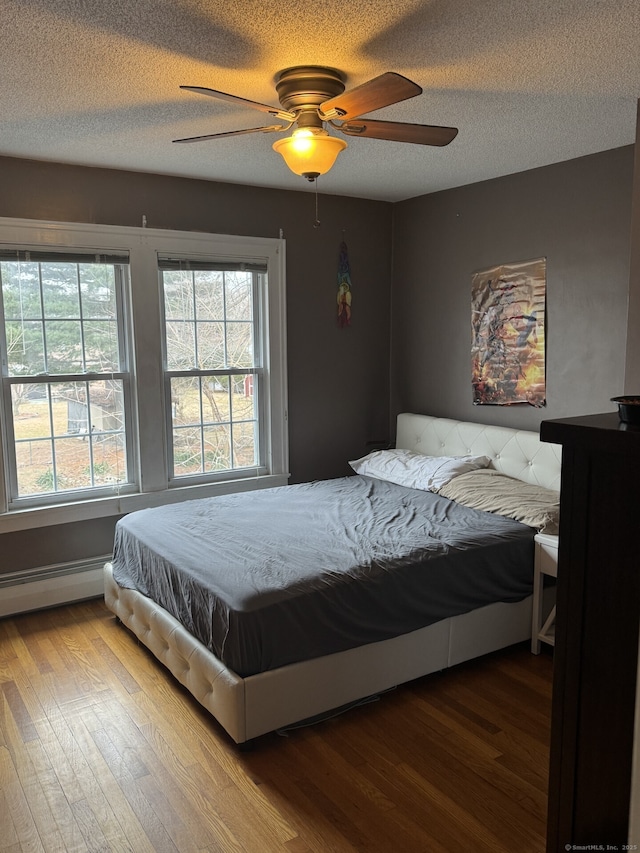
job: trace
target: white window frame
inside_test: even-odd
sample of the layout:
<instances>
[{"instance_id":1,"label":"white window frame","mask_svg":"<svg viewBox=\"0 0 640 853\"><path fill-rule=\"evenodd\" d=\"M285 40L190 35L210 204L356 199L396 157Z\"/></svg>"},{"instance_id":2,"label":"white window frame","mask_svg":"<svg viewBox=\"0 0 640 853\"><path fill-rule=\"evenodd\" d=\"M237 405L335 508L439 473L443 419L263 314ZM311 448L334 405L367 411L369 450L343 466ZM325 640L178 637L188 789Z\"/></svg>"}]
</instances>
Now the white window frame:
<instances>
[{"instance_id":1,"label":"white window frame","mask_svg":"<svg viewBox=\"0 0 640 853\"><path fill-rule=\"evenodd\" d=\"M252 301L255 357L253 367L250 372L256 375L256 384L254 390L257 411L260 451L259 458L252 468L231 468L218 472L215 476L217 480L234 479L268 474L268 466L265 462L265 454L268 448L264 440L266 420L261 401L265 393L268 400L269 392L265 385L266 379L264 365L269 361L267 349L268 336L262 334L264 318L268 316L268 270L258 273L261 277L259 284L254 278L252 289ZM164 336L166 322L162 274L159 270L161 294L161 312L163 331L163 359L165 374L165 395L168 400L171 395L171 379L180 376L198 378L217 375L231 378L234 374L239 375L249 372L249 370L235 370L233 365L217 370L186 369L182 370L168 370L167 363L166 340ZM200 473L188 475L175 473L175 465L173 457L173 420L171 416L170 407L166 406L169 487L176 487L200 482L212 475ZM204 257L193 256L171 259L186 264L211 264L213 270L216 265L221 266L219 258Z\"/></svg>"},{"instance_id":2,"label":"white window frame","mask_svg":"<svg viewBox=\"0 0 640 853\"><path fill-rule=\"evenodd\" d=\"M244 237L157 229L0 218L0 244L23 248L77 251L87 250L128 254L130 261L129 307L133 332L133 354L132 375L136 489L133 493L115 492L113 496L19 509L9 509L6 483L4 411L0 412L0 427L3 439L0 443L0 533L121 514L142 508L194 498L287 484L288 480L288 432L286 346L285 245L283 239ZM232 479L213 479L193 485L169 484L166 415L167 406L162 355L163 330L158 267L158 257L167 256L205 256L227 262L265 262L268 272L263 306L264 364L266 394L263 400L264 473Z\"/></svg>"},{"instance_id":3,"label":"white window frame","mask_svg":"<svg viewBox=\"0 0 640 853\"><path fill-rule=\"evenodd\" d=\"M8 496L15 495L12 502L9 498L8 507L11 511L66 502L93 500L113 493L114 487L105 485L79 487L72 490L62 490L36 494L18 495L18 472L15 464L9 464L9 458L15 459L15 424L9 414L12 407L12 385L26 380L31 383L54 387L59 384L68 382L81 383L101 381L110 378L116 379L123 384L123 411L125 426L126 480L116 488L120 493L134 491L133 474L135 466L134 424L132 410L132 390L130 360L130 320L127 308L127 276L122 269L116 269L115 299L117 306L117 322L120 365L118 371L97 373L61 373L7 376L3 381L4 395L0 402L4 452L7 465L4 469L4 487ZM53 259L58 255L60 263L73 256L75 262L85 253L88 263L95 260L95 251L79 253L55 248L44 252ZM114 263L117 267L128 266L128 262L113 261L114 255L103 255L105 264ZM42 247L19 247L21 252L31 251L35 254ZM5 336L0 333L0 346L6 344ZM4 305L0 294L0 306Z\"/></svg>"}]
</instances>

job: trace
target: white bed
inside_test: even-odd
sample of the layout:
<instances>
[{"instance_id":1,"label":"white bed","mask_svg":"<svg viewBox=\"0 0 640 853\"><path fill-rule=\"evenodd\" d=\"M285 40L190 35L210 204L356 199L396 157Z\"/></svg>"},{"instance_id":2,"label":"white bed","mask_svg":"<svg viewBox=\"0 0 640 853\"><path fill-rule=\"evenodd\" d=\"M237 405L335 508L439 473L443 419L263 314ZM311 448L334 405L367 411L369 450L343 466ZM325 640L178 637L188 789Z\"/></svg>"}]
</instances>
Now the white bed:
<instances>
[{"instance_id":1,"label":"white bed","mask_svg":"<svg viewBox=\"0 0 640 853\"><path fill-rule=\"evenodd\" d=\"M243 743L261 735L348 704L397 685L530 638L532 606L531 596L514 604L496 603L400 636L242 678L228 668L164 609L135 590L122 588L113 579L111 564L105 565L105 601L109 608L221 724L236 743ZM523 481L559 491L561 458L560 447L540 442L537 433L412 414L400 414L397 423L397 447L435 456L489 455L496 470Z\"/></svg>"}]
</instances>

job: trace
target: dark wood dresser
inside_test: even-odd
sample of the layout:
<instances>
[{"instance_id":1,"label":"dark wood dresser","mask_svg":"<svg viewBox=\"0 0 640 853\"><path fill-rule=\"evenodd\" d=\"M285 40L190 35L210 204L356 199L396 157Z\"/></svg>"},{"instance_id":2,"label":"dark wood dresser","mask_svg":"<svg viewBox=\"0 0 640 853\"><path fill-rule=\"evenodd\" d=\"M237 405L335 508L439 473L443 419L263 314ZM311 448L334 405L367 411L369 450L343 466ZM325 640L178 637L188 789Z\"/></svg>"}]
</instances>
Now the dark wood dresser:
<instances>
[{"instance_id":1,"label":"dark wood dresser","mask_svg":"<svg viewBox=\"0 0 640 853\"><path fill-rule=\"evenodd\" d=\"M544 421L540 430L541 440L563 445L552 722L547 853L569 850L569 845L618 845L612 849L622 850L628 839L637 672L640 604L640 427L620 423L617 413Z\"/></svg>"}]
</instances>

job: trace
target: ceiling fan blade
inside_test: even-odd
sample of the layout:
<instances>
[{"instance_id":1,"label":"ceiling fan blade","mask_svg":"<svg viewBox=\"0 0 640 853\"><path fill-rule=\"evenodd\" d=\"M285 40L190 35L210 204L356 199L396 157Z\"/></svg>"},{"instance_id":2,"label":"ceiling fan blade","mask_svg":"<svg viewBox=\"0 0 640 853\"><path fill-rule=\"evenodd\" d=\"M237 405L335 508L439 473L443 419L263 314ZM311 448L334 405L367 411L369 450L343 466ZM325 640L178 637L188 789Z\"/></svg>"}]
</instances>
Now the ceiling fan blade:
<instances>
[{"instance_id":1,"label":"ceiling fan blade","mask_svg":"<svg viewBox=\"0 0 640 853\"><path fill-rule=\"evenodd\" d=\"M387 72L322 103L321 108L321 114L323 118L354 118L361 115L421 94L422 88L407 78L394 72Z\"/></svg>"},{"instance_id":2,"label":"ceiling fan blade","mask_svg":"<svg viewBox=\"0 0 640 853\"><path fill-rule=\"evenodd\" d=\"M384 140L435 146L446 146L457 136L458 128L407 123L374 120L366 118L356 120L334 125L342 132L349 136L357 136Z\"/></svg>"},{"instance_id":3,"label":"ceiling fan blade","mask_svg":"<svg viewBox=\"0 0 640 853\"><path fill-rule=\"evenodd\" d=\"M256 109L287 121L293 121L296 117L294 113L286 111L281 108L267 105L223 92L205 87L193 86L180 86L181 89L227 101L238 104L245 107Z\"/></svg>"},{"instance_id":4,"label":"ceiling fan blade","mask_svg":"<svg viewBox=\"0 0 640 853\"><path fill-rule=\"evenodd\" d=\"M275 132L288 130L287 126L277 125L268 126L244 129L186 138L176 139L172 142L179 143L189 143L217 139L234 136L259 132Z\"/></svg>"}]
</instances>

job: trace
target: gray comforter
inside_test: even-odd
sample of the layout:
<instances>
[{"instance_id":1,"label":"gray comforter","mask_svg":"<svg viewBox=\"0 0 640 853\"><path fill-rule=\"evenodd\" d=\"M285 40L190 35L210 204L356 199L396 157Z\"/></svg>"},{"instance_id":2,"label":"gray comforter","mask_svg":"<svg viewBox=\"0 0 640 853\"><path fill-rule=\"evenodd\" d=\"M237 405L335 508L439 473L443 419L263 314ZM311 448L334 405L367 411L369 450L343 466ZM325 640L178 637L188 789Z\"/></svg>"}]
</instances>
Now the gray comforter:
<instances>
[{"instance_id":1,"label":"gray comforter","mask_svg":"<svg viewBox=\"0 0 640 853\"><path fill-rule=\"evenodd\" d=\"M534 530L504 517L466 508L436 495L358 476L199 500L134 512L117 524L113 564L115 581L123 587L136 589L164 607L231 669L243 676L398 635L496 601L518 601L530 593L532 587Z\"/></svg>"}]
</instances>

